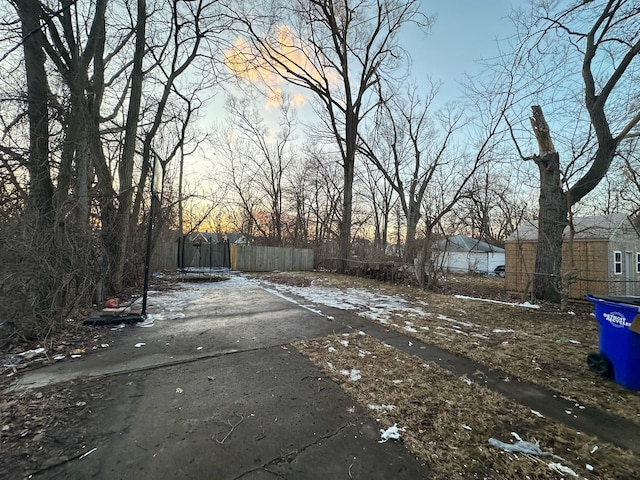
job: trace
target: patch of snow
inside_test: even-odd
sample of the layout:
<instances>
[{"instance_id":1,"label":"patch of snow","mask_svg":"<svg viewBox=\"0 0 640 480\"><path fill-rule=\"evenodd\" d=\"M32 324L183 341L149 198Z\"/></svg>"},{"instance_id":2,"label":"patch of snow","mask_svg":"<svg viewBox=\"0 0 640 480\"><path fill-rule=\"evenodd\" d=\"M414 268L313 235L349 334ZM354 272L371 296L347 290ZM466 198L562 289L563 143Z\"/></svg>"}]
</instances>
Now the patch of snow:
<instances>
[{"instance_id":1,"label":"patch of snow","mask_svg":"<svg viewBox=\"0 0 640 480\"><path fill-rule=\"evenodd\" d=\"M511 329L496 329L492 330L492 333L516 333L516 331Z\"/></svg>"},{"instance_id":2,"label":"patch of snow","mask_svg":"<svg viewBox=\"0 0 640 480\"><path fill-rule=\"evenodd\" d=\"M533 304L527 301L520 304L517 304L517 306L521 306L526 308L539 309L540 309L540 305Z\"/></svg>"},{"instance_id":3,"label":"patch of snow","mask_svg":"<svg viewBox=\"0 0 640 480\"><path fill-rule=\"evenodd\" d=\"M386 429L380 429L381 437L380 443L386 443L389 439L393 439L397 440L400 439L400 432L405 432L407 427L398 428L396 423L394 425L385 430Z\"/></svg>"},{"instance_id":4,"label":"patch of snow","mask_svg":"<svg viewBox=\"0 0 640 480\"><path fill-rule=\"evenodd\" d=\"M411 326L407 325L406 325L402 328L407 331L413 333L417 333L417 330Z\"/></svg>"},{"instance_id":5,"label":"patch of snow","mask_svg":"<svg viewBox=\"0 0 640 480\"><path fill-rule=\"evenodd\" d=\"M511 432L511 434L516 440L516 442L509 444L498 440L494 438L489 439L489 444L502 450L538 456L546 456L556 458L562 461L562 458L549 452L542 451L538 440L534 443L525 441L515 432Z\"/></svg>"},{"instance_id":6,"label":"patch of snow","mask_svg":"<svg viewBox=\"0 0 640 480\"><path fill-rule=\"evenodd\" d=\"M472 427L468 426L470 425L463 424L462 426L465 430L472 431Z\"/></svg>"},{"instance_id":7,"label":"patch of snow","mask_svg":"<svg viewBox=\"0 0 640 480\"><path fill-rule=\"evenodd\" d=\"M540 418L544 418L544 416L539 412L533 409L531 409L531 412L536 416Z\"/></svg>"},{"instance_id":8,"label":"patch of snow","mask_svg":"<svg viewBox=\"0 0 640 480\"><path fill-rule=\"evenodd\" d=\"M347 340L340 340L339 343L345 347L348 347L349 345L349 341Z\"/></svg>"},{"instance_id":9,"label":"patch of snow","mask_svg":"<svg viewBox=\"0 0 640 480\"><path fill-rule=\"evenodd\" d=\"M395 405L388 405L384 404L380 405L372 404L368 404L368 408L372 410L379 411L390 411L396 408Z\"/></svg>"},{"instance_id":10,"label":"patch of snow","mask_svg":"<svg viewBox=\"0 0 640 480\"><path fill-rule=\"evenodd\" d=\"M335 352L336 350L333 346L329 346L328 348L328 352L331 353Z\"/></svg>"},{"instance_id":11,"label":"patch of snow","mask_svg":"<svg viewBox=\"0 0 640 480\"><path fill-rule=\"evenodd\" d=\"M480 338L485 340L489 340L490 338L489 336L482 334L474 332L470 334L473 337Z\"/></svg>"},{"instance_id":12,"label":"patch of snow","mask_svg":"<svg viewBox=\"0 0 640 480\"><path fill-rule=\"evenodd\" d=\"M483 301L484 302L500 304L512 306L517 306L527 308L539 309L541 307L538 305L536 305L529 302L517 303L511 302L497 301L499 300L488 299L473 297L462 295L454 295L455 298L469 300Z\"/></svg>"},{"instance_id":13,"label":"patch of snow","mask_svg":"<svg viewBox=\"0 0 640 480\"><path fill-rule=\"evenodd\" d=\"M145 344L144 342L139 342L141 343L137 343L133 346L136 348L139 348L146 345Z\"/></svg>"},{"instance_id":14,"label":"patch of snow","mask_svg":"<svg viewBox=\"0 0 640 480\"><path fill-rule=\"evenodd\" d=\"M441 314L438 314L437 317L438 320L446 321L468 327L478 327L479 325L470 322L466 322L454 319L451 318Z\"/></svg>"},{"instance_id":15,"label":"patch of snow","mask_svg":"<svg viewBox=\"0 0 640 480\"><path fill-rule=\"evenodd\" d=\"M340 370L340 373L345 376L349 376L350 381L357 381L361 379L361 374L359 370L355 369L348 370L344 369L346 370Z\"/></svg>"},{"instance_id":16,"label":"patch of snow","mask_svg":"<svg viewBox=\"0 0 640 480\"><path fill-rule=\"evenodd\" d=\"M386 295L355 288L342 289L313 284L306 287L299 287L288 285L269 283L269 288L263 285L269 282L260 282L252 281L266 290L290 301L296 303L294 299L288 298L287 294L295 295L313 303L344 310L357 310L358 314L381 323L387 323L395 311L404 314L412 314L419 317L424 317L429 314L420 308L415 308L414 304L398 296Z\"/></svg>"},{"instance_id":17,"label":"patch of snow","mask_svg":"<svg viewBox=\"0 0 640 480\"><path fill-rule=\"evenodd\" d=\"M578 474L570 468L558 463L551 462L548 465L550 469L555 471L559 473L570 475L574 477L578 477Z\"/></svg>"}]
</instances>

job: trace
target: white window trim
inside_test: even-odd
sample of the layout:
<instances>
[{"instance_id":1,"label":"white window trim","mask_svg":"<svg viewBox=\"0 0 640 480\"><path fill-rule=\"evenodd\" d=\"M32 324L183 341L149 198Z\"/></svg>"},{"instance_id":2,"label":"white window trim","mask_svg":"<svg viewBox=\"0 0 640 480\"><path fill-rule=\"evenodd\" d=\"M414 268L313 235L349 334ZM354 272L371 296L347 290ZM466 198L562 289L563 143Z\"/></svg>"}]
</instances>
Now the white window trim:
<instances>
[{"instance_id":1,"label":"white window trim","mask_svg":"<svg viewBox=\"0 0 640 480\"><path fill-rule=\"evenodd\" d=\"M622 275L623 271L623 259L622 252L620 251L613 251L613 274L616 275ZM616 266L619 265L619 271L617 271Z\"/></svg>"},{"instance_id":2,"label":"white window trim","mask_svg":"<svg viewBox=\"0 0 640 480\"><path fill-rule=\"evenodd\" d=\"M640 274L640 252L636 252L636 274Z\"/></svg>"}]
</instances>

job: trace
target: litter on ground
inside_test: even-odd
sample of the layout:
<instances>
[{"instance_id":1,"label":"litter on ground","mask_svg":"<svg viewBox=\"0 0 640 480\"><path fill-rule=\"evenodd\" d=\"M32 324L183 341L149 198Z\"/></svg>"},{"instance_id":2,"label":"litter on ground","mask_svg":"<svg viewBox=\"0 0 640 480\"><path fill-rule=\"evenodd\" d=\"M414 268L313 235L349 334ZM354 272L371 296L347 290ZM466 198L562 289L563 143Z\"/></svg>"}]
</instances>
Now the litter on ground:
<instances>
[{"instance_id":1,"label":"litter on ground","mask_svg":"<svg viewBox=\"0 0 640 480\"><path fill-rule=\"evenodd\" d=\"M570 475L574 477L578 477L578 474L570 468L563 465L559 463L549 463L548 465L550 469L560 473Z\"/></svg>"},{"instance_id":2,"label":"litter on ground","mask_svg":"<svg viewBox=\"0 0 640 480\"><path fill-rule=\"evenodd\" d=\"M403 432L407 429L404 427L398 428L396 423L394 425L386 429L380 429L381 437L380 443L384 443L391 439L397 440L400 439L400 432Z\"/></svg>"},{"instance_id":3,"label":"litter on ground","mask_svg":"<svg viewBox=\"0 0 640 480\"><path fill-rule=\"evenodd\" d=\"M505 451L509 451L537 456L549 456L558 459L563 460L562 458L552 453L541 450L539 440L534 443L521 440L521 438L515 431L510 433L516 438L516 442L510 444L502 442L494 438L489 438L489 444Z\"/></svg>"}]
</instances>

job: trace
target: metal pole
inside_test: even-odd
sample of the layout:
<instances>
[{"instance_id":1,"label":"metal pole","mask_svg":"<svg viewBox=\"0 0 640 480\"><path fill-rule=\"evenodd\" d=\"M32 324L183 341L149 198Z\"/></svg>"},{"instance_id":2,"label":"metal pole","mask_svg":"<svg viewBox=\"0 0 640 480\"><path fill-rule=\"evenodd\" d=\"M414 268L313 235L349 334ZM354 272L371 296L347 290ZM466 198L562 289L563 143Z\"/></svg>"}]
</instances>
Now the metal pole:
<instances>
[{"instance_id":1,"label":"metal pole","mask_svg":"<svg viewBox=\"0 0 640 480\"><path fill-rule=\"evenodd\" d=\"M149 282L149 273L151 256L152 238L154 216L155 212L156 198L155 178L156 172L157 160L154 156L151 178L151 202L149 214L149 219L147 232L146 247L144 270L143 297L142 310L141 314L144 318L146 315L147 301Z\"/></svg>"}]
</instances>

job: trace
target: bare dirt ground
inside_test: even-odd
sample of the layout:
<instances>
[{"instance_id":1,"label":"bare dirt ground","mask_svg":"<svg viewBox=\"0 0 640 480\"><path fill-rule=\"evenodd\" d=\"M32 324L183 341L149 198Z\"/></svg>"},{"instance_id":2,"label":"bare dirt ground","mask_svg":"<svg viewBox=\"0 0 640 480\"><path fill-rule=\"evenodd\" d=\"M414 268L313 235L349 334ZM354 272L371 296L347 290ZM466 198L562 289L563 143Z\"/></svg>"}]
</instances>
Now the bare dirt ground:
<instances>
[{"instance_id":1,"label":"bare dirt ground","mask_svg":"<svg viewBox=\"0 0 640 480\"><path fill-rule=\"evenodd\" d=\"M532 415L530 410L488 389L458 377L435 364L392 348L369 336L355 333L310 339L296 343L295 347L315 363L385 428L398 424L405 446L431 466L433 478L547 479L552 478L620 479L640 478L640 460L627 452L547 419ZM437 293L350 277L321 273L268 274L260 277L263 281L302 288L320 285L343 290L354 288L401 298L425 312L422 316L398 310L384 326L502 371L514 379L523 379L551 390L583 407L597 407L640 425L640 395L592 373L586 368L586 355L598 347L598 331L590 302L573 302L570 313L559 311L556 305L543 305L538 309L510 305L524 300L507 292L508 279L493 277L450 277ZM83 426L95 415L90 404L110 396L108 383L80 381L0 397L0 456L3 463L21 463L25 472L42 467L41 455L54 459L63 452L69 459L85 453ZM120 335L119 329L77 330L76 335L62 334L49 340L54 351L66 354L80 350L89 355ZM539 441L541 450L553 455L541 457L503 451L486 443L489 436L511 444L513 431L529 442ZM27 362L20 368L33 368L53 360L52 356ZM0 381L1 390L11 381L11 370L6 366ZM355 382L351 374L356 370L360 378ZM480 298L508 303L484 302Z\"/></svg>"}]
</instances>

